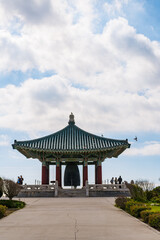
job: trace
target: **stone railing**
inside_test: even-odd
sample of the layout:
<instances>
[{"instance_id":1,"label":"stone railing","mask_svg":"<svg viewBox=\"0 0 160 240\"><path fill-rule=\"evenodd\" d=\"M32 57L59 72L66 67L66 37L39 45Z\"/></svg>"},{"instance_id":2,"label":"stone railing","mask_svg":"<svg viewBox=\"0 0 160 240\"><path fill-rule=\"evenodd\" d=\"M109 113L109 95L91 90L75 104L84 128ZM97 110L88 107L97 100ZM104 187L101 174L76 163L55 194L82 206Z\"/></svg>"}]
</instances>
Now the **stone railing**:
<instances>
[{"instance_id":1,"label":"stone railing","mask_svg":"<svg viewBox=\"0 0 160 240\"><path fill-rule=\"evenodd\" d=\"M36 190L34 191L41 190L39 191L48 190L54 190L55 189L55 185L24 185L22 186L24 190L32 191Z\"/></svg>"},{"instance_id":2,"label":"stone railing","mask_svg":"<svg viewBox=\"0 0 160 240\"><path fill-rule=\"evenodd\" d=\"M44 185L46 184L40 185L22 185L22 189L21 192L44 192L51 191L55 192L55 196L58 196L58 183L56 180L55 184L49 185Z\"/></svg>"},{"instance_id":3,"label":"stone railing","mask_svg":"<svg viewBox=\"0 0 160 240\"><path fill-rule=\"evenodd\" d=\"M86 181L86 184L84 188L80 189L78 189L74 190L74 195L78 194L77 195L79 196L84 194L84 190L85 188L85 193L86 197L93 196L109 196L114 195L119 193L121 194L130 192L129 191L129 190L124 183L120 184L88 184L88 181ZM24 197L28 196L29 197L45 196L44 197L50 196L50 197L54 196L57 197L59 193L60 195L58 196L61 196L63 192L64 191L66 195L66 189L59 189L58 187L58 183L57 180L54 184L48 185L23 185L19 196ZM72 190L73 193L73 189L69 189L68 188L68 193L71 193L71 190Z\"/></svg>"},{"instance_id":4,"label":"stone railing","mask_svg":"<svg viewBox=\"0 0 160 240\"><path fill-rule=\"evenodd\" d=\"M86 182L86 189L87 187L90 192L90 190L101 191L116 191L127 190L127 188L125 184L124 183L122 184L87 184Z\"/></svg>"}]
</instances>

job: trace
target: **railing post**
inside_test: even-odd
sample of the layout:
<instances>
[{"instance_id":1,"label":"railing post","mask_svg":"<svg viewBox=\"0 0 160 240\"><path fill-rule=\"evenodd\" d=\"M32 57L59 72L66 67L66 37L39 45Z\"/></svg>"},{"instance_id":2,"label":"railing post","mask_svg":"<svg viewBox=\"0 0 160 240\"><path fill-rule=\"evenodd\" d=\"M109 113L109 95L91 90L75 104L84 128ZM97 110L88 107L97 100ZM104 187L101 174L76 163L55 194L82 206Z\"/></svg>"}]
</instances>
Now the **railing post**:
<instances>
[{"instance_id":1,"label":"railing post","mask_svg":"<svg viewBox=\"0 0 160 240\"><path fill-rule=\"evenodd\" d=\"M58 195L58 181L55 181L55 197L59 196Z\"/></svg>"},{"instance_id":2,"label":"railing post","mask_svg":"<svg viewBox=\"0 0 160 240\"><path fill-rule=\"evenodd\" d=\"M87 179L85 183L86 193L86 197L89 197L89 187Z\"/></svg>"}]
</instances>

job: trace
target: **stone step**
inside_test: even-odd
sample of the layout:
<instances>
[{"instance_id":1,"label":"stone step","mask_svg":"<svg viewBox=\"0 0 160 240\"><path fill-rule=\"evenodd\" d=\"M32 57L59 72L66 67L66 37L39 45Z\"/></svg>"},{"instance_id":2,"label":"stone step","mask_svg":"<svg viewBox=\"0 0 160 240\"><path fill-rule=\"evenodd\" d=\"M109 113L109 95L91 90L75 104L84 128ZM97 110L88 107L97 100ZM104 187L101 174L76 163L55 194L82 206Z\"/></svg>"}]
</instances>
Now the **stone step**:
<instances>
[{"instance_id":1,"label":"stone step","mask_svg":"<svg viewBox=\"0 0 160 240\"><path fill-rule=\"evenodd\" d=\"M84 189L60 189L59 187L58 192L58 197L86 197L86 190Z\"/></svg>"}]
</instances>

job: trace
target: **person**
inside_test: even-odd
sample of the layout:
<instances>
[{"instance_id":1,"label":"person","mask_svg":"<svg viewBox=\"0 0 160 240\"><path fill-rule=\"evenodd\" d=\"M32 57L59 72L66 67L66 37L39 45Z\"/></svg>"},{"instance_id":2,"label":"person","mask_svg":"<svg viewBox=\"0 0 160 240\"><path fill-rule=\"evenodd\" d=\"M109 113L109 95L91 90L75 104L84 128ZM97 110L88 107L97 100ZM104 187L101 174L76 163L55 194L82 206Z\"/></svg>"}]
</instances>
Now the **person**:
<instances>
[{"instance_id":1,"label":"person","mask_svg":"<svg viewBox=\"0 0 160 240\"><path fill-rule=\"evenodd\" d=\"M20 179L20 184L23 185L23 180L24 180L21 174Z\"/></svg>"},{"instance_id":2,"label":"person","mask_svg":"<svg viewBox=\"0 0 160 240\"><path fill-rule=\"evenodd\" d=\"M112 177L112 179L110 181L111 184L115 183L114 182L114 177Z\"/></svg>"},{"instance_id":3,"label":"person","mask_svg":"<svg viewBox=\"0 0 160 240\"><path fill-rule=\"evenodd\" d=\"M17 184L20 184L20 177L18 175Z\"/></svg>"},{"instance_id":4,"label":"person","mask_svg":"<svg viewBox=\"0 0 160 240\"><path fill-rule=\"evenodd\" d=\"M122 177L120 175L118 179L119 184L123 183L122 182ZM118 187L121 188L121 186Z\"/></svg>"},{"instance_id":5,"label":"person","mask_svg":"<svg viewBox=\"0 0 160 240\"><path fill-rule=\"evenodd\" d=\"M119 183L118 182L118 180L116 176L115 178L115 184Z\"/></svg>"},{"instance_id":6,"label":"person","mask_svg":"<svg viewBox=\"0 0 160 240\"><path fill-rule=\"evenodd\" d=\"M118 179L119 184L123 183L122 182L122 177L120 175Z\"/></svg>"}]
</instances>

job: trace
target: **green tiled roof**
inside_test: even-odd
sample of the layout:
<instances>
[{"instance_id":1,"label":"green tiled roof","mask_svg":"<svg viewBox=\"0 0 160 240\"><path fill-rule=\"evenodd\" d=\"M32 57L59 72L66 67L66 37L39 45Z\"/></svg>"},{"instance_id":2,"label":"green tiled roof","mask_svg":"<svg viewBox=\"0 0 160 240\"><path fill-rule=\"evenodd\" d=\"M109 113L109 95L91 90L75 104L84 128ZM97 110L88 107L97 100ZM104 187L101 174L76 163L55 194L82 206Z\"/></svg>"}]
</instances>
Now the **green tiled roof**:
<instances>
[{"instance_id":1,"label":"green tiled roof","mask_svg":"<svg viewBox=\"0 0 160 240\"><path fill-rule=\"evenodd\" d=\"M60 153L73 152L83 152L94 151L92 152L99 151L107 151L117 149L119 153L118 155L127 148L131 147L127 140L119 140L111 139L94 135L94 134L89 133L81 129L75 125L74 118L72 119L70 118L69 124L63 129L59 131L48 136L47 136L33 140L25 141L15 141L13 145L12 144L13 148L18 150L25 155L24 151L26 152L27 150L36 151L44 151L53 153L62 152ZM115 158L117 154L117 150L116 153Z\"/></svg>"}]
</instances>

